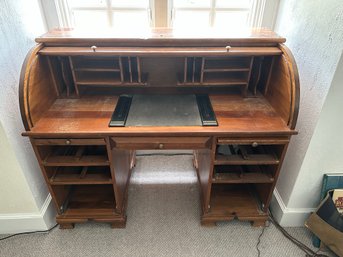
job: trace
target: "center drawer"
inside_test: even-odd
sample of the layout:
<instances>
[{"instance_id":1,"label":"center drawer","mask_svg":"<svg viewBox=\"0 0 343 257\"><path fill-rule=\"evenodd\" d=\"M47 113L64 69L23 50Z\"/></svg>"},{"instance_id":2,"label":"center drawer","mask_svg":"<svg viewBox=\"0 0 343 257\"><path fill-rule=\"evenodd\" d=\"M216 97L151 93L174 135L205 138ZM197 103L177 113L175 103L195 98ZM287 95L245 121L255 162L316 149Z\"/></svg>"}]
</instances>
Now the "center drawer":
<instances>
[{"instance_id":1,"label":"center drawer","mask_svg":"<svg viewBox=\"0 0 343 257\"><path fill-rule=\"evenodd\" d=\"M113 147L119 148L139 150L160 149L202 149L211 147L211 137L112 137L111 139Z\"/></svg>"}]
</instances>

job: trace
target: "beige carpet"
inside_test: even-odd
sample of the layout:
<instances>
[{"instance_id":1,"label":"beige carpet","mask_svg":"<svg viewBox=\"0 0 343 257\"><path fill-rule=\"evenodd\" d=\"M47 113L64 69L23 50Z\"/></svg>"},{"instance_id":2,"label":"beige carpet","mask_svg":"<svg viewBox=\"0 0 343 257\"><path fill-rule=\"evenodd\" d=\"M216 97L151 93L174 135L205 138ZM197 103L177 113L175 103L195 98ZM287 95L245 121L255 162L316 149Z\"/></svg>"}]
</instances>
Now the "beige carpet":
<instances>
[{"instance_id":1,"label":"beige carpet","mask_svg":"<svg viewBox=\"0 0 343 257\"><path fill-rule=\"evenodd\" d=\"M258 256L256 245L262 229L251 227L249 223L236 221L219 223L217 227L208 228L200 226L200 210L198 189L191 163L191 156L174 156L170 157L155 156L139 157L132 179L129 191L128 218L126 229L111 229L108 224L95 223L79 224L72 230L63 230L55 229L48 234L21 235L4 241L0 241L0 257L21 256L25 257L68 256L96 256L100 257L113 256L170 256L201 257L240 256L244 257ZM261 256L305 256L305 254L285 238L272 224L265 231L262 237L260 246ZM294 237L311 246L311 234L304 228L289 228L288 230ZM190 183L182 184L162 184L163 182L168 183L177 182L184 179ZM154 185L148 183L153 179Z\"/></svg>"}]
</instances>

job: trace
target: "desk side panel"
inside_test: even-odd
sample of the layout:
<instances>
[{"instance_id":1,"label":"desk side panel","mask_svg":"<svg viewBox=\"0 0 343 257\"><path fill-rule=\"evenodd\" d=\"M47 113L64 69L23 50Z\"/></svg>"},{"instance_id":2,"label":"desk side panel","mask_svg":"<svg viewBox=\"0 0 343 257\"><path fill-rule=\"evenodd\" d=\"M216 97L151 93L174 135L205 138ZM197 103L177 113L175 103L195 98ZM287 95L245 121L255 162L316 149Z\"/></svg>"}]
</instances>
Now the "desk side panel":
<instances>
[{"instance_id":1,"label":"desk side panel","mask_svg":"<svg viewBox=\"0 0 343 257\"><path fill-rule=\"evenodd\" d=\"M288 122L288 126L292 129L296 129L295 128L297 121L299 111L300 99L300 86L299 75L297 65L295 61L295 59L292 53L288 47L282 44L281 43L280 48L282 50L283 54L287 60L289 67L291 79L291 90L292 96L291 113L290 118Z\"/></svg>"},{"instance_id":2,"label":"desk side panel","mask_svg":"<svg viewBox=\"0 0 343 257\"><path fill-rule=\"evenodd\" d=\"M28 54L23 64L20 77L19 94L19 99L21 114L24 126L27 131L31 130L43 115L51 106L57 98L57 94L52 76L47 58L38 54L39 50L44 46L40 45L36 45Z\"/></svg>"},{"instance_id":3,"label":"desk side panel","mask_svg":"<svg viewBox=\"0 0 343 257\"><path fill-rule=\"evenodd\" d=\"M198 175L201 193L202 207L203 213L208 212L209 206L211 188L210 179L212 174L213 166L213 154L211 149L202 149L196 151L196 155L197 161L196 159Z\"/></svg>"},{"instance_id":4,"label":"desk side panel","mask_svg":"<svg viewBox=\"0 0 343 257\"><path fill-rule=\"evenodd\" d=\"M109 152L109 156L111 164L111 169L112 175L114 182L113 186L114 188L116 203L116 213L125 213L127 198L127 193L130 175L131 173L131 164L132 158L130 150L115 148L113 143L111 139L108 139L109 143L108 142L107 148Z\"/></svg>"},{"instance_id":5,"label":"desk side panel","mask_svg":"<svg viewBox=\"0 0 343 257\"><path fill-rule=\"evenodd\" d=\"M266 88L265 96L268 101L284 121L290 129L294 129L296 124L298 114L299 102L299 80L297 68L293 57L291 53L285 45L279 45L283 53L281 56L276 57L274 64L272 68L272 72Z\"/></svg>"}]
</instances>

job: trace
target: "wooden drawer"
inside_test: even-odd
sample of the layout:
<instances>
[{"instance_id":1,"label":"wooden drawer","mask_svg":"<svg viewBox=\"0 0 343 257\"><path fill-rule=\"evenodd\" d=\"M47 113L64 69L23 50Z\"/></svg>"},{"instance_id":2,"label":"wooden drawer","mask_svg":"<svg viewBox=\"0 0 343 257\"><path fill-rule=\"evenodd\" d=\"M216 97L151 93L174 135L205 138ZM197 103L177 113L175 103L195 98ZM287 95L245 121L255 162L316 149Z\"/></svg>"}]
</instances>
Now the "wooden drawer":
<instances>
[{"instance_id":1,"label":"wooden drawer","mask_svg":"<svg viewBox=\"0 0 343 257\"><path fill-rule=\"evenodd\" d=\"M290 140L286 137L275 137L271 138L218 138L217 140L217 144L220 145L251 145L255 146L260 145L278 145L287 144Z\"/></svg>"},{"instance_id":2,"label":"wooden drawer","mask_svg":"<svg viewBox=\"0 0 343 257\"><path fill-rule=\"evenodd\" d=\"M202 149L211 147L211 137L112 137L112 146L117 148L132 149L191 149Z\"/></svg>"},{"instance_id":3,"label":"wooden drawer","mask_svg":"<svg viewBox=\"0 0 343 257\"><path fill-rule=\"evenodd\" d=\"M34 144L38 146L39 145L106 145L105 139L104 138L100 138L82 139L69 139L65 138L67 139L34 139L32 140Z\"/></svg>"}]
</instances>

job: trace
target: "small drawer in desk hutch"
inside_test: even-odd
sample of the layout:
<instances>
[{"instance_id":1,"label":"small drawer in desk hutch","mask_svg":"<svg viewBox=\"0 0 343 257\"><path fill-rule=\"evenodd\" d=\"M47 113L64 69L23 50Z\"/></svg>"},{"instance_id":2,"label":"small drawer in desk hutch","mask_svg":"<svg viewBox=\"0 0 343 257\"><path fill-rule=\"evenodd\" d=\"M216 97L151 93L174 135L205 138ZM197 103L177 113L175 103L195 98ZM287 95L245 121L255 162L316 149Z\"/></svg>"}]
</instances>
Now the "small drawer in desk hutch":
<instances>
[{"instance_id":1,"label":"small drawer in desk hutch","mask_svg":"<svg viewBox=\"0 0 343 257\"><path fill-rule=\"evenodd\" d=\"M126 211L131 171L135 165L135 150L189 149L194 151L193 164L197 173L202 211L200 219L203 225L212 225L219 221L236 219L252 221L255 226L263 226L268 218L268 210L272 196L291 137L296 134L295 128L299 110L300 88L296 64L290 50L283 43L287 40L266 29L235 35L223 31L216 35L203 33L189 37L164 28L151 30L144 38L115 34L93 37L94 31L81 37L74 30L52 31L36 39L37 45L27 56L21 71L19 90L20 109L25 130L23 135L29 137L57 212L56 219L61 228L72 228L74 224L89 221L108 222L114 227L124 227L126 223ZM209 97L218 126L143 126L109 127L111 115L116 108L118 100L122 95L143 95L205 95ZM189 111L175 106L172 110L185 116ZM147 111L146 118L159 120L163 118Z\"/></svg>"}]
</instances>

